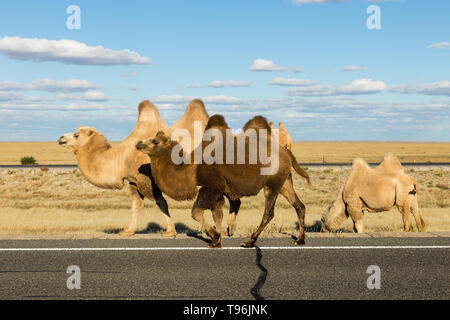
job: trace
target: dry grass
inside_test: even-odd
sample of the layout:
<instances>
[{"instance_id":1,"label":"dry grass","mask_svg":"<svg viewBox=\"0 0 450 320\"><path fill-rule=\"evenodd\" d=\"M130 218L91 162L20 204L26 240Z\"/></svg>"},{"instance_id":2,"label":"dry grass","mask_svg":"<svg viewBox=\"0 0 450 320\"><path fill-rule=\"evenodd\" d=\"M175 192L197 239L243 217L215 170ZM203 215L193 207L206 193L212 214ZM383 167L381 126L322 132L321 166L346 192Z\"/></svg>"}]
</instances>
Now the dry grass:
<instances>
[{"instance_id":1,"label":"dry grass","mask_svg":"<svg viewBox=\"0 0 450 320\"><path fill-rule=\"evenodd\" d=\"M410 162L450 162L450 143L388 142L295 142L293 146L293 151L298 161L302 163L321 163L324 159L328 162L350 162L356 157L360 157L363 155L366 160L370 162L378 162L382 160L384 154L392 152L398 156L401 161ZM32 156L41 164L76 164L76 159L69 149L61 147L55 142L0 142L0 164L20 164L20 159L25 156ZM117 142L111 144L114 146Z\"/></svg>"},{"instance_id":2,"label":"dry grass","mask_svg":"<svg viewBox=\"0 0 450 320\"><path fill-rule=\"evenodd\" d=\"M46 173L36 169L7 170L2 169L0 173L0 234L85 234L94 235L115 232L127 226L131 217L131 202L127 188L113 191L100 189L88 183L77 170L50 170ZM448 185L449 169L410 169L409 173L420 183L419 202L429 231L450 231L450 191L439 189L437 185ZM310 231L314 231L312 227L316 221L320 219L322 211L333 201L339 186L348 174L350 169L309 169L314 188L308 190L299 176L295 174L295 189L307 208L306 223ZM242 208L239 214L237 233L247 235L255 230L260 221L263 209L263 194L254 197L242 199ZM296 213L281 196L277 202L276 216L263 234L283 232L296 233ZM402 220L400 215L395 208L392 212L365 215L365 231L402 231ZM160 232L165 225L164 217L151 201L146 200L144 212L139 219L138 230L143 233ZM169 199L169 208L180 232L191 229L199 231L199 224L190 217L191 201L177 202ZM342 232L351 232L352 224L349 218L342 226ZM206 217L211 221L210 214Z\"/></svg>"}]
</instances>

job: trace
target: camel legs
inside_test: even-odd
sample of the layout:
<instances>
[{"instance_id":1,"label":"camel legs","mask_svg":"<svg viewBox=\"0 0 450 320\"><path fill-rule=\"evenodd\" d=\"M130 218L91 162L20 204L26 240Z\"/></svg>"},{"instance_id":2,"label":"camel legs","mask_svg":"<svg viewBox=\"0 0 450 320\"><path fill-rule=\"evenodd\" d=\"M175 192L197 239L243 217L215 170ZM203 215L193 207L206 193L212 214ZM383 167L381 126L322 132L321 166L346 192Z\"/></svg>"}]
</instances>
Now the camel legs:
<instances>
[{"instance_id":1,"label":"camel legs","mask_svg":"<svg viewBox=\"0 0 450 320\"><path fill-rule=\"evenodd\" d=\"M164 214L164 216L166 220L167 229L162 234L163 236L168 237L172 237L176 235L177 233L176 231L174 222L169 213L167 203L165 199L162 195L162 194L159 196L154 198L157 205Z\"/></svg>"},{"instance_id":2,"label":"camel legs","mask_svg":"<svg viewBox=\"0 0 450 320\"><path fill-rule=\"evenodd\" d=\"M132 184L130 184L130 188L132 200L132 218L130 224L127 229L124 230L120 232L120 235L129 236L133 235L135 232L137 221L138 216L141 211L143 207L143 197L138 191L136 185Z\"/></svg>"},{"instance_id":3,"label":"camel legs","mask_svg":"<svg viewBox=\"0 0 450 320\"><path fill-rule=\"evenodd\" d=\"M361 205L360 200L356 200L352 199L351 200L347 202L347 208L346 208L349 215L352 219L354 224L354 231L357 233L363 233L364 229L363 224L363 212L361 209Z\"/></svg>"},{"instance_id":4,"label":"camel legs","mask_svg":"<svg viewBox=\"0 0 450 320\"><path fill-rule=\"evenodd\" d=\"M203 198L208 193L202 192L202 188L193 206L191 213L193 219L199 222L206 231L212 239L212 243L208 246L211 248L222 248L221 239L221 232L220 234L222 219L222 215L223 197L222 202L218 201L213 207L212 212L213 216L216 226L216 228L213 227L206 222L204 218L204 212L206 209L201 206ZM218 228L218 230L215 229Z\"/></svg>"},{"instance_id":5,"label":"camel legs","mask_svg":"<svg viewBox=\"0 0 450 320\"><path fill-rule=\"evenodd\" d=\"M402 216L404 226L404 230L405 232L409 232L411 229L411 220L410 213L411 215L410 205L409 201L404 201L402 206L398 204L397 207L400 212Z\"/></svg>"},{"instance_id":6,"label":"camel legs","mask_svg":"<svg viewBox=\"0 0 450 320\"><path fill-rule=\"evenodd\" d=\"M296 195L295 190L293 186L292 175L286 181L283 186L280 192L286 199L295 209L298 217L299 223L299 234L298 239L294 242L298 245L302 245L305 244L305 230L304 226L305 210L305 206Z\"/></svg>"},{"instance_id":7,"label":"camel legs","mask_svg":"<svg viewBox=\"0 0 450 320\"><path fill-rule=\"evenodd\" d=\"M153 196L157 205L159 208L164 214L165 220L166 218L166 223L167 227L165 231L161 234L166 237L172 237L176 235L177 233L176 231L174 222L170 215L167 202L163 196L162 192L156 184L152 181L152 188Z\"/></svg>"},{"instance_id":8,"label":"camel legs","mask_svg":"<svg viewBox=\"0 0 450 320\"><path fill-rule=\"evenodd\" d=\"M241 203L240 199L235 200L231 200L231 199L227 197L229 201L230 207L228 219L228 225L227 230L223 232L223 235L227 236L231 236L233 235L236 228L236 217L239 211Z\"/></svg>"},{"instance_id":9,"label":"camel legs","mask_svg":"<svg viewBox=\"0 0 450 320\"><path fill-rule=\"evenodd\" d=\"M220 202L220 200L219 200L216 206L211 210L213 219L215 224L215 228L216 232L222 235L222 230L223 210L222 211L223 204L223 197Z\"/></svg>"},{"instance_id":10,"label":"camel legs","mask_svg":"<svg viewBox=\"0 0 450 320\"><path fill-rule=\"evenodd\" d=\"M421 212L418 206L417 195L410 195L411 201L411 210L414 216L419 233L420 232L424 231L425 223L421 216Z\"/></svg>"},{"instance_id":11,"label":"camel legs","mask_svg":"<svg viewBox=\"0 0 450 320\"><path fill-rule=\"evenodd\" d=\"M253 233L248 241L243 243L242 246L247 248L254 247L256 241L260 234L271 220L273 219L274 215L274 208L277 197L279 192L276 192L269 188L265 187L264 191L265 195L265 210L260 225L257 230Z\"/></svg>"}]
</instances>

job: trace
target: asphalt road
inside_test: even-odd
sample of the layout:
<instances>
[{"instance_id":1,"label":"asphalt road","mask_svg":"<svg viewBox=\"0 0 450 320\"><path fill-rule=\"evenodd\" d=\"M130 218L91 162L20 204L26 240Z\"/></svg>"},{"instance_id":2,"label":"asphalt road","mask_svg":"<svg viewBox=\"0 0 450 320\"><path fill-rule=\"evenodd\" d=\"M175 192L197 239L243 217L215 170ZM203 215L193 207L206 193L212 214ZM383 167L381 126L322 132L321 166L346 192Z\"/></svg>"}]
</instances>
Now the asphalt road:
<instances>
[{"instance_id":1,"label":"asphalt road","mask_svg":"<svg viewBox=\"0 0 450 320\"><path fill-rule=\"evenodd\" d=\"M207 249L205 242L195 238L184 239L62 240L0 240L0 299L324 299L449 299L450 238L309 238L305 247L294 246L289 238L258 240L259 249L242 249L238 247L243 239L224 239L224 249ZM381 289L368 290L366 282L369 276L366 269L371 265L377 265L380 269ZM68 290L66 283L71 274L65 272L70 265L79 266L81 274L81 289Z\"/></svg>"}]
</instances>

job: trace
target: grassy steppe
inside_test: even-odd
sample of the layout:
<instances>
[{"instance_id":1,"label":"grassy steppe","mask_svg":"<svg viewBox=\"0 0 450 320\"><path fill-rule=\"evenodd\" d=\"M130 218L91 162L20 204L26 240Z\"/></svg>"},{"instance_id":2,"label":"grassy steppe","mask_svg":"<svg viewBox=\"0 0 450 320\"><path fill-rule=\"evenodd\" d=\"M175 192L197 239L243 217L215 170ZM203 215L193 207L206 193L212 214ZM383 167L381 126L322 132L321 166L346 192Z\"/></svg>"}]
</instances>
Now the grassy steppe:
<instances>
[{"instance_id":1,"label":"grassy steppe","mask_svg":"<svg viewBox=\"0 0 450 320\"><path fill-rule=\"evenodd\" d=\"M450 162L450 143L394 142L294 142L292 151L300 163L322 163L324 158L326 162L351 162L356 157L362 157L369 162L378 162L382 160L384 153L393 152L403 162ZM41 164L76 164L76 158L69 149L59 146L56 142L0 142L0 164L20 164L20 159L25 156L32 156ZM118 142L112 142L113 147Z\"/></svg>"},{"instance_id":2,"label":"grassy steppe","mask_svg":"<svg viewBox=\"0 0 450 320\"><path fill-rule=\"evenodd\" d=\"M128 188L121 190L106 190L98 188L88 183L78 170L50 170L46 172L35 169L25 169L13 170L1 169L0 174L0 234L77 234L100 235L106 233L115 233L128 225L131 217L131 203ZM419 202L427 226L426 231L450 231L450 191L437 187L450 184L448 178L450 170L438 168L430 169L407 169L408 173L420 183ZM339 186L349 173L349 169L308 168L314 188L308 189L298 175L294 174L296 191L306 206L306 224L311 230L316 221L320 219L322 212L334 199ZM242 206L237 220L238 224L237 233L247 235L254 231L260 222L264 203L263 196L261 192L257 197L242 198ZM296 214L284 198L279 196L274 219L266 229L262 236L277 232L296 233ZM402 231L402 216L395 210L383 213L369 213L364 216L365 231ZM139 218L138 229L141 233L160 232L165 226L164 217L152 201L146 200L143 212ZM191 201L178 202L168 199L170 211L181 232L188 229L199 230L201 226L190 217ZM352 232L352 224L349 218L342 226L341 232ZM207 212L206 217L211 222L211 214ZM224 214L225 226L227 214Z\"/></svg>"}]
</instances>

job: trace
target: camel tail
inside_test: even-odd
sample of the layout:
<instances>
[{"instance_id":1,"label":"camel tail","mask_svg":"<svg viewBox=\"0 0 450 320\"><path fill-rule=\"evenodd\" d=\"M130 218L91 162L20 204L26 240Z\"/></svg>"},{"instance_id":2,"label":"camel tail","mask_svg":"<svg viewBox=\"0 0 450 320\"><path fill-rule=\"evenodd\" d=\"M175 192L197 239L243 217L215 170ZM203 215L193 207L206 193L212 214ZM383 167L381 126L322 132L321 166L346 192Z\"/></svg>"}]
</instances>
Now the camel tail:
<instances>
[{"instance_id":1,"label":"camel tail","mask_svg":"<svg viewBox=\"0 0 450 320\"><path fill-rule=\"evenodd\" d=\"M411 179L412 180L414 187L415 188L408 193L410 194L414 194L414 195L418 193L419 189L419 185L416 180L415 181L412 177Z\"/></svg>"},{"instance_id":2,"label":"camel tail","mask_svg":"<svg viewBox=\"0 0 450 320\"><path fill-rule=\"evenodd\" d=\"M311 188L311 185L310 178L307 172L302 169L299 165L295 157L289 149L285 148L285 149L290 157L292 166L296 172L306 180L307 184L308 187Z\"/></svg>"},{"instance_id":3,"label":"camel tail","mask_svg":"<svg viewBox=\"0 0 450 320\"><path fill-rule=\"evenodd\" d=\"M418 193L419 189L419 185L413 178L415 192Z\"/></svg>"}]
</instances>

